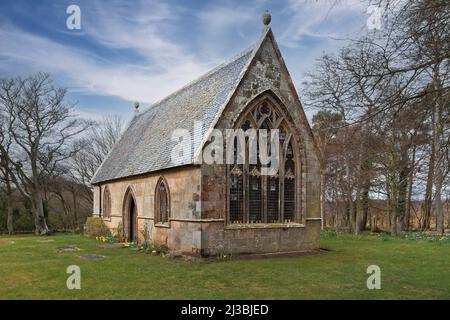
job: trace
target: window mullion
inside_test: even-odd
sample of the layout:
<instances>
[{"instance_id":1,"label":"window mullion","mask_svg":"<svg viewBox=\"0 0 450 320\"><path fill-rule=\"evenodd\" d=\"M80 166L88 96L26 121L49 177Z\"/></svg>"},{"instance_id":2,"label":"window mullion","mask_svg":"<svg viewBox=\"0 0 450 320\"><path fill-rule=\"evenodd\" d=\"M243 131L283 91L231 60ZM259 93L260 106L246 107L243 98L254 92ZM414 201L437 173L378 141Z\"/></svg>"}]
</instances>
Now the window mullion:
<instances>
[{"instance_id":1,"label":"window mullion","mask_svg":"<svg viewBox=\"0 0 450 320\"><path fill-rule=\"evenodd\" d=\"M248 177L249 171L248 157L246 157L246 158L243 165L243 197L244 202L243 223L249 223L249 181Z\"/></svg>"},{"instance_id":2,"label":"window mullion","mask_svg":"<svg viewBox=\"0 0 450 320\"><path fill-rule=\"evenodd\" d=\"M280 219L279 217L280 222L284 223L284 207L285 201L284 203L285 195L284 197L285 189L285 165L286 153L285 155L286 145L287 141L285 141L280 152L280 196Z\"/></svg>"},{"instance_id":3,"label":"window mullion","mask_svg":"<svg viewBox=\"0 0 450 320\"><path fill-rule=\"evenodd\" d=\"M262 194L262 199L263 203L262 210L261 219L263 223L267 223L267 209L268 201L267 197L268 191L268 176L266 175L262 175L262 180L261 182L262 186L261 190Z\"/></svg>"}]
</instances>

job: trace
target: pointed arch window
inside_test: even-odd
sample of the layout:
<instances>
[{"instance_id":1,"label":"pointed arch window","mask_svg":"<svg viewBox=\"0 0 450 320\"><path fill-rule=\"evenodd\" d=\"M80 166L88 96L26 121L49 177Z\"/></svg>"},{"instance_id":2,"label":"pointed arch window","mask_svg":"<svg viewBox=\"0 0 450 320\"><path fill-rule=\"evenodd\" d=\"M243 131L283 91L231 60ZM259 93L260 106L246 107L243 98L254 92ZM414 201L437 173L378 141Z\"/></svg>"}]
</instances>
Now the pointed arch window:
<instances>
[{"instance_id":1,"label":"pointed arch window","mask_svg":"<svg viewBox=\"0 0 450 320\"><path fill-rule=\"evenodd\" d=\"M170 203L169 188L166 180L162 176L158 181L155 192L155 224L168 224L170 217Z\"/></svg>"},{"instance_id":2,"label":"pointed arch window","mask_svg":"<svg viewBox=\"0 0 450 320\"><path fill-rule=\"evenodd\" d=\"M236 223L244 223L244 201L244 192L243 188L244 184L243 177L243 165L237 163L237 142L235 139L234 144L234 159L233 163L237 164L232 168L230 175L230 186L229 190L230 200L229 204L230 210L230 220Z\"/></svg>"},{"instance_id":3,"label":"pointed arch window","mask_svg":"<svg viewBox=\"0 0 450 320\"><path fill-rule=\"evenodd\" d=\"M110 218L111 216L111 197L110 192L108 187L106 186L104 191L103 194L103 217L106 218Z\"/></svg>"},{"instance_id":4,"label":"pointed arch window","mask_svg":"<svg viewBox=\"0 0 450 320\"><path fill-rule=\"evenodd\" d=\"M284 197L283 201L284 205L284 222L290 222L295 220L295 164L292 143L288 142L285 154L284 169L284 191L283 195Z\"/></svg>"},{"instance_id":5,"label":"pointed arch window","mask_svg":"<svg viewBox=\"0 0 450 320\"><path fill-rule=\"evenodd\" d=\"M272 99L265 99L252 107L239 120L235 129L240 128L245 131L249 129L265 129L267 133L267 149L270 153L271 137L270 130L277 129L279 142L278 155L279 162L278 169L268 175L261 172L265 167L261 162L260 157L261 147L258 142L256 149L257 157L253 162L249 158L250 151L248 135L246 132L246 158L243 164L236 162L237 156L237 135L234 139L234 163L228 166L229 199L228 210L228 223L233 224L250 223L287 223L300 221L297 215L296 187L298 175L295 144L288 122ZM257 130L258 136L261 131Z\"/></svg>"}]
</instances>

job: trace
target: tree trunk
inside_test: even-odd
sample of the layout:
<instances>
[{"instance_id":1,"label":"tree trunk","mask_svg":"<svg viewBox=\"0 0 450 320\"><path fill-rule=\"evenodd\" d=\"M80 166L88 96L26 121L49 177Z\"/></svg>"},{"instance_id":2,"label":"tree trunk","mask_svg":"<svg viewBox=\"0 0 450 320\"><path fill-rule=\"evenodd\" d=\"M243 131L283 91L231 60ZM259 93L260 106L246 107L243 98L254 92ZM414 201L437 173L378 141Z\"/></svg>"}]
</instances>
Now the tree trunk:
<instances>
[{"instance_id":1,"label":"tree trunk","mask_svg":"<svg viewBox=\"0 0 450 320\"><path fill-rule=\"evenodd\" d=\"M371 231L373 232L377 231L378 227L377 229L377 216L374 214L372 214L371 221Z\"/></svg>"},{"instance_id":2,"label":"tree trunk","mask_svg":"<svg viewBox=\"0 0 450 320\"><path fill-rule=\"evenodd\" d=\"M347 189L345 192L344 196L343 194L344 210L344 217L345 225L349 230L353 230L352 219L352 206L353 200L352 202L351 192Z\"/></svg>"},{"instance_id":3,"label":"tree trunk","mask_svg":"<svg viewBox=\"0 0 450 320\"><path fill-rule=\"evenodd\" d=\"M408 180L409 174L407 165L400 170L399 177L398 199L397 202L397 212L399 220L401 230L404 231L407 229L406 226L406 219L407 221L406 212L407 193L408 189Z\"/></svg>"},{"instance_id":4,"label":"tree trunk","mask_svg":"<svg viewBox=\"0 0 450 320\"><path fill-rule=\"evenodd\" d=\"M371 186L372 166L372 150L370 144L371 143L370 136L371 138L372 124L371 116L373 109L372 102L368 107L367 114L369 121L364 127L362 133L362 140L360 156L360 174L359 179L360 183L358 187L360 188L359 206L358 213L358 220L356 221L357 233L365 230L367 225L367 221L369 206L369 194Z\"/></svg>"},{"instance_id":5,"label":"tree trunk","mask_svg":"<svg viewBox=\"0 0 450 320\"><path fill-rule=\"evenodd\" d=\"M436 139L434 138L436 134L436 120L435 116L436 108L435 104L433 102L433 109L431 114L432 126L433 130L432 131L431 147L429 161L428 165L429 169L428 171L424 203L424 210L421 229L423 231L430 228L430 223L432 204L432 194L433 190L434 174L436 150Z\"/></svg>"},{"instance_id":6,"label":"tree trunk","mask_svg":"<svg viewBox=\"0 0 450 320\"><path fill-rule=\"evenodd\" d=\"M336 188L333 188L333 195L334 213L334 227L337 232L338 228L338 221L340 208L339 207L339 202L336 192L337 194L337 192Z\"/></svg>"},{"instance_id":7,"label":"tree trunk","mask_svg":"<svg viewBox=\"0 0 450 320\"><path fill-rule=\"evenodd\" d=\"M5 173L6 196L7 214L7 226L8 234L12 235L14 233L13 214L12 195L11 184L9 175L8 168L6 168L4 173Z\"/></svg>"},{"instance_id":8,"label":"tree trunk","mask_svg":"<svg viewBox=\"0 0 450 320\"><path fill-rule=\"evenodd\" d=\"M394 191L390 201L391 215L391 226L390 230L391 232L391 236L397 236L397 197Z\"/></svg>"},{"instance_id":9,"label":"tree trunk","mask_svg":"<svg viewBox=\"0 0 450 320\"><path fill-rule=\"evenodd\" d=\"M447 197L445 204L446 202L446 212L449 213L450 211L450 202L448 198ZM450 227L450 214L448 214L447 219L447 227L445 228L449 229Z\"/></svg>"},{"instance_id":10,"label":"tree trunk","mask_svg":"<svg viewBox=\"0 0 450 320\"><path fill-rule=\"evenodd\" d=\"M35 190L33 196L33 210L35 225L35 234L38 235L44 235L48 234L49 230L46 221L44 213L43 200L42 195L40 190Z\"/></svg>"},{"instance_id":11,"label":"tree trunk","mask_svg":"<svg viewBox=\"0 0 450 320\"><path fill-rule=\"evenodd\" d=\"M397 237L397 213L395 209L394 203L395 202L391 200L391 236L395 237L396 235Z\"/></svg>"},{"instance_id":12,"label":"tree trunk","mask_svg":"<svg viewBox=\"0 0 450 320\"><path fill-rule=\"evenodd\" d=\"M72 186L73 190L72 188L73 205L73 209L74 223L74 231L77 231L78 227L77 207L77 198L76 193L75 186Z\"/></svg>"},{"instance_id":13,"label":"tree trunk","mask_svg":"<svg viewBox=\"0 0 450 320\"><path fill-rule=\"evenodd\" d=\"M354 232L356 235L360 234L363 229L362 226L362 208L361 210L362 203L362 199L358 198L356 204L356 212L355 223Z\"/></svg>"},{"instance_id":14,"label":"tree trunk","mask_svg":"<svg viewBox=\"0 0 450 320\"><path fill-rule=\"evenodd\" d=\"M348 228L352 227L351 226L350 217L351 205L349 200L347 199L343 199L343 215L344 225Z\"/></svg>"},{"instance_id":15,"label":"tree trunk","mask_svg":"<svg viewBox=\"0 0 450 320\"><path fill-rule=\"evenodd\" d=\"M357 233L366 229L367 222L367 218L369 206L369 195L371 183L371 177L372 163L370 157L371 157L368 145L368 133L366 132L365 142L363 144L360 163L360 178L359 176L360 183L358 187L360 188L359 195L360 193L359 200L358 212L357 227Z\"/></svg>"},{"instance_id":16,"label":"tree trunk","mask_svg":"<svg viewBox=\"0 0 450 320\"><path fill-rule=\"evenodd\" d=\"M434 172L434 144L433 144L430 156L426 187L424 203L424 210L422 220L422 225L421 227L422 231L426 230L430 228L430 223L432 204L432 192Z\"/></svg>"},{"instance_id":17,"label":"tree trunk","mask_svg":"<svg viewBox=\"0 0 450 320\"><path fill-rule=\"evenodd\" d=\"M391 222L392 210L391 203L392 199L391 198L392 194L391 193L391 189L388 182L386 184L387 197L386 200L387 221L387 227L389 231L391 228Z\"/></svg>"},{"instance_id":18,"label":"tree trunk","mask_svg":"<svg viewBox=\"0 0 450 320\"><path fill-rule=\"evenodd\" d=\"M409 231L410 229L411 212L412 196L412 192L414 180L415 156L416 158L416 147L414 144L412 152L412 158L409 172L408 181L408 189L406 202L405 215L404 222L403 231Z\"/></svg>"},{"instance_id":19,"label":"tree trunk","mask_svg":"<svg viewBox=\"0 0 450 320\"><path fill-rule=\"evenodd\" d=\"M14 234L13 215L13 210L11 202L9 198L10 198L8 195L7 206L7 226L8 234L10 234L10 235Z\"/></svg>"},{"instance_id":20,"label":"tree trunk","mask_svg":"<svg viewBox=\"0 0 450 320\"><path fill-rule=\"evenodd\" d=\"M324 215L325 207L325 176L324 169L321 170L320 184L320 188L321 192L320 197L320 203L321 223L321 230L323 230L325 225L326 225L325 218L325 213Z\"/></svg>"},{"instance_id":21,"label":"tree trunk","mask_svg":"<svg viewBox=\"0 0 450 320\"><path fill-rule=\"evenodd\" d=\"M352 230L356 235L357 231L357 226L356 219L357 221L358 203L359 202L358 199L359 195L357 193L356 200L354 201L351 200L351 213L350 211L351 218L351 222Z\"/></svg>"},{"instance_id":22,"label":"tree trunk","mask_svg":"<svg viewBox=\"0 0 450 320\"><path fill-rule=\"evenodd\" d=\"M369 188L368 181L365 181L362 187L360 199L358 209L357 230L357 234L364 230L366 229L368 213L369 205Z\"/></svg>"},{"instance_id":23,"label":"tree trunk","mask_svg":"<svg viewBox=\"0 0 450 320\"><path fill-rule=\"evenodd\" d=\"M437 234L442 235L444 234L444 214L442 204L441 190L442 190L441 168L438 169L437 177L437 181L435 185L435 201L436 223L436 230Z\"/></svg>"},{"instance_id":24,"label":"tree trunk","mask_svg":"<svg viewBox=\"0 0 450 320\"><path fill-rule=\"evenodd\" d=\"M433 137L432 141L435 153L435 177L434 181L435 191L435 201L436 223L436 232L442 236L444 233L444 214L442 204L442 189L445 177L444 170L447 170L445 166L449 166L444 159L448 158L448 150L443 146L447 143L448 136L444 132L445 119L443 119L444 107L448 105L449 101L442 96L437 94L435 104L434 102L433 131ZM436 92L442 92L442 84L439 70L440 66L438 63L434 68L434 85Z\"/></svg>"}]
</instances>

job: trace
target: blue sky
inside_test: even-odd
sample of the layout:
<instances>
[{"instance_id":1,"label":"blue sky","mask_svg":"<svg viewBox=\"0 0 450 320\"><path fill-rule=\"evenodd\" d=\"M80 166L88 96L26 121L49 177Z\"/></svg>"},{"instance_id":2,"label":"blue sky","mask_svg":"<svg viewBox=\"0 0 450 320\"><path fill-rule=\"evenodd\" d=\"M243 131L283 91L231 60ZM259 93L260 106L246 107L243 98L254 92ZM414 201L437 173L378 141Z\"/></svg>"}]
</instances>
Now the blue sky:
<instances>
[{"instance_id":1,"label":"blue sky","mask_svg":"<svg viewBox=\"0 0 450 320\"><path fill-rule=\"evenodd\" d=\"M0 0L0 77L25 76L38 71L50 72L58 85L68 88L68 100L77 103L76 110L80 115L94 119L98 119L107 114L118 114L127 120L133 113L133 101L138 101L144 107L158 100L255 43L262 32L261 14L267 9L272 13L272 29L300 95L306 72L313 70L315 60L325 52L333 52L346 43L344 39L358 37L367 31L367 1L353 0L217 1L111 1L89 0L85 1L15 0ZM77 4L81 10L81 30L68 30L66 26L66 9L71 4Z\"/></svg>"}]
</instances>

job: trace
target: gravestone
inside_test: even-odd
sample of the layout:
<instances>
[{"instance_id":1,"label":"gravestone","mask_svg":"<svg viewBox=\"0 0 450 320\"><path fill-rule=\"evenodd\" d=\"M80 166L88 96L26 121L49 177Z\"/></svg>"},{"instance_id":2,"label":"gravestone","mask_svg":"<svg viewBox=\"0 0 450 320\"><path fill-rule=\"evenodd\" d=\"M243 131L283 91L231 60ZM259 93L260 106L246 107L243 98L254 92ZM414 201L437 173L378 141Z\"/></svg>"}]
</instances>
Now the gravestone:
<instances>
[{"instance_id":1,"label":"gravestone","mask_svg":"<svg viewBox=\"0 0 450 320\"><path fill-rule=\"evenodd\" d=\"M36 240L36 242L41 243L45 243L54 242L54 240L52 239L43 239L39 240Z\"/></svg>"},{"instance_id":2,"label":"gravestone","mask_svg":"<svg viewBox=\"0 0 450 320\"><path fill-rule=\"evenodd\" d=\"M63 247L59 247L58 250L60 252L69 252L80 251L81 249L75 246L61 246Z\"/></svg>"}]
</instances>

